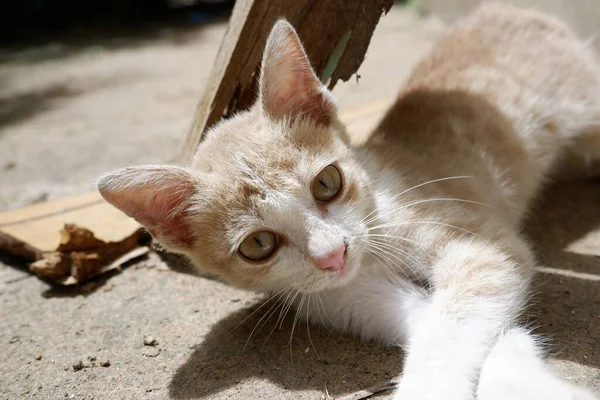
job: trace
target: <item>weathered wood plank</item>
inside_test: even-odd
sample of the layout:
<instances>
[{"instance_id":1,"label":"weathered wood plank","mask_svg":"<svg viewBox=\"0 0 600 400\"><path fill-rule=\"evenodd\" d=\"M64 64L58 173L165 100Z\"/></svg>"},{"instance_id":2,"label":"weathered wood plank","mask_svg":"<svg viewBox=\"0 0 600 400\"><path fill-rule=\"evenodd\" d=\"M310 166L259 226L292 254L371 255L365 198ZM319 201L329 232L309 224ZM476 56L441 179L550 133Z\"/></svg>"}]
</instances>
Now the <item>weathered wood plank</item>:
<instances>
[{"instance_id":1,"label":"weathered wood plank","mask_svg":"<svg viewBox=\"0 0 600 400\"><path fill-rule=\"evenodd\" d=\"M75 223L92 231L100 239L106 241L119 241L139 228L139 224L105 201L96 190L82 194L12 210L0 211L0 231L1 231L42 251L54 251L60 242L60 231L66 223Z\"/></svg>"},{"instance_id":2,"label":"weathered wood plank","mask_svg":"<svg viewBox=\"0 0 600 400\"><path fill-rule=\"evenodd\" d=\"M250 106L255 100L262 51L271 28L278 19L285 18L295 27L304 45L312 65L321 78L329 62L330 78L327 85L332 89L338 80L348 80L359 68L363 60L373 32L382 14L390 9L394 0L293 0L238 0L234 8L228 30L223 40L203 98L198 105L192 126L185 144L183 155L184 164L189 162L206 129L221 119ZM348 40L333 70L329 61L336 46Z\"/></svg>"}]
</instances>

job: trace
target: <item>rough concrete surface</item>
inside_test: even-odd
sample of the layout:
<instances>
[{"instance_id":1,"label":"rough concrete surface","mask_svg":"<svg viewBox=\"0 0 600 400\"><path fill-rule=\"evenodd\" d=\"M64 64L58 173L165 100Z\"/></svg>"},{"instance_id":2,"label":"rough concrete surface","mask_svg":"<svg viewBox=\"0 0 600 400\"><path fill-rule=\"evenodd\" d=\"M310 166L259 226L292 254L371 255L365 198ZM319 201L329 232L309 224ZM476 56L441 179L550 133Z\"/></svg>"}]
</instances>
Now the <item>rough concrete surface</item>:
<instances>
[{"instance_id":1,"label":"rough concrete surface","mask_svg":"<svg viewBox=\"0 0 600 400\"><path fill-rule=\"evenodd\" d=\"M57 288L35 278L9 259L0 264L0 399L169 399L324 399L341 397L369 387L383 385L400 374L401 350L365 343L299 322L292 335L291 315L278 328L276 313L272 319L261 319L272 308L260 295L245 292L193 275L190 269L174 264L170 268L155 254L151 258L77 288ZM109 47L96 51L81 48L52 59L35 59L37 52L21 54L21 59L0 63L0 169L2 207L17 206L44 194L51 198L87 189L96 175L108 169L139 162L164 162L176 157L225 27L221 23L210 27L168 33L132 45ZM549 188L525 229L535 245L544 269L538 276L536 298L527 320L552 340L551 364L567 379L600 389L600 182L582 181ZM411 65L426 51L441 28L434 18L421 19L402 8L394 8L378 27L361 74L360 85L353 81L335 89L343 109L395 94ZM153 336L157 344L145 345L145 336Z\"/></svg>"}]
</instances>

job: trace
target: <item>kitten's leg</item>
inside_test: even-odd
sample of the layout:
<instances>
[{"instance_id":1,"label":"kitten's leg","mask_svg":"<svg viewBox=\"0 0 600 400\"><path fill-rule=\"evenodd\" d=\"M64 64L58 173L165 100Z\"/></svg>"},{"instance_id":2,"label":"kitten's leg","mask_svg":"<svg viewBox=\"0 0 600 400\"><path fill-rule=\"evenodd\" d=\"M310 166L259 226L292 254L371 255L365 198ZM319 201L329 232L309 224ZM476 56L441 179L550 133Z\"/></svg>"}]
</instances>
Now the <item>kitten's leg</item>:
<instances>
[{"instance_id":1,"label":"kitten's leg","mask_svg":"<svg viewBox=\"0 0 600 400\"><path fill-rule=\"evenodd\" d=\"M417 322L410 327L407 357L402 378L395 399L400 400L474 400L478 378L484 361L500 333L514 324L519 313L525 302L529 283L533 272L533 259L525 243L514 234L498 229L498 239L493 244L479 239L464 239L451 241L440 252L432 267L431 283L434 290L429 303L425 307Z\"/></svg>"},{"instance_id":2,"label":"kitten's leg","mask_svg":"<svg viewBox=\"0 0 600 400\"><path fill-rule=\"evenodd\" d=\"M490 352L483 365L477 390L477 400L536 400L540 399L549 400L596 400L595 396L591 392L573 385L556 377L547 367L542 357L542 352L532 336L522 329L513 329L501 336Z\"/></svg>"}]
</instances>

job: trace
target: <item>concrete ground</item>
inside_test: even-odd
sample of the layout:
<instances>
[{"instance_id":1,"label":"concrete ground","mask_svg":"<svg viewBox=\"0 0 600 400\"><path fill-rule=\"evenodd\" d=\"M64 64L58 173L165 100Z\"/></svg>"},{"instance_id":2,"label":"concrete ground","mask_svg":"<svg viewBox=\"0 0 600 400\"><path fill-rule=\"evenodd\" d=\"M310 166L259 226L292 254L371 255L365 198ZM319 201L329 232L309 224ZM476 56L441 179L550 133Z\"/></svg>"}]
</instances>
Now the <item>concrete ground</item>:
<instances>
[{"instance_id":1,"label":"concrete ground","mask_svg":"<svg viewBox=\"0 0 600 400\"><path fill-rule=\"evenodd\" d=\"M271 304L259 309L264 297L194 276L190 269L173 263L170 268L155 254L149 259L78 288L57 288L39 280L8 259L0 263L0 399L168 399L297 399L360 398L358 390L383 385L398 375L402 359L399 349L379 347L300 323L291 336L291 318L278 328L273 320L260 320ZM226 25L220 23L194 29L173 28L142 39L132 38L73 47L66 44L6 55L0 66L0 207L14 207L34 201L88 190L97 174L127 164L171 161L177 156ZM600 186L599 182L576 182L550 188L535 210L526 228L544 265L537 279L537 299L531 308L529 321L552 340L551 364L565 377L600 391ZM379 25L361 73L360 84L350 82L335 88L343 110L395 94L410 67L429 47L442 28L435 18L422 18L397 6ZM144 336L152 336L158 343L145 345Z\"/></svg>"}]
</instances>

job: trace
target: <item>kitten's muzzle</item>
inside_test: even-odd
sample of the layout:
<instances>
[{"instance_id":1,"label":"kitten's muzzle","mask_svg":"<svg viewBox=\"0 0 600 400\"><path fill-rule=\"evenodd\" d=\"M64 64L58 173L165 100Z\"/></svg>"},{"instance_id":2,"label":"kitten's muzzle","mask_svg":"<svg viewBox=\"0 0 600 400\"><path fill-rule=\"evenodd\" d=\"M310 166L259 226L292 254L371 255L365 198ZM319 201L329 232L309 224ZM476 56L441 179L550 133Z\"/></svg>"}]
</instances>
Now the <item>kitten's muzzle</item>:
<instances>
[{"instance_id":1,"label":"kitten's muzzle","mask_svg":"<svg viewBox=\"0 0 600 400\"><path fill-rule=\"evenodd\" d=\"M316 266L320 269L326 271L339 271L343 270L346 264L346 257L347 249L345 244L342 244L332 252L320 258L314 258L313 260Z\"/></svg>"}]
</instances>

